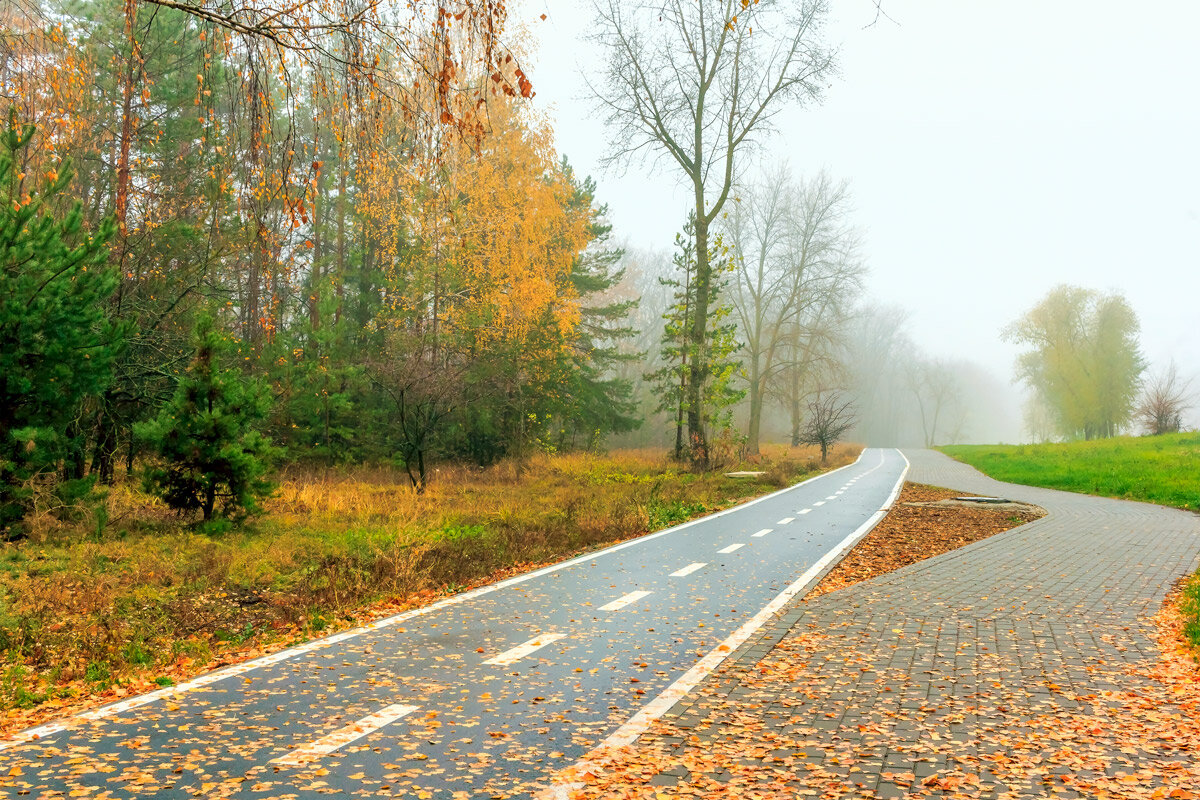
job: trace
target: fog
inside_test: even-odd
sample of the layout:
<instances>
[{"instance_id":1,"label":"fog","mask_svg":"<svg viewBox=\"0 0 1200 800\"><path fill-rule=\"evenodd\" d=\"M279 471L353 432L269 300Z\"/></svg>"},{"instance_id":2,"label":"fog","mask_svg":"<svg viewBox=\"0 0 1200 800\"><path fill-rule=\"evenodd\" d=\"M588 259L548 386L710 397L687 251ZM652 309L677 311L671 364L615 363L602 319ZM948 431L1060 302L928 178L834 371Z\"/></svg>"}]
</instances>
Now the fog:
<instances>
[{"instance_id":1,"label":"fog","mask_svg":"<svg viewBox=\"0 0 1200 800\"><path fill-rule=\"evenodd\" d=\"M797 176L825 171L849 184L868 274L858 308L866 316L859 331L900 318L895 334L906 344L881 358L860 339L846 344L856 366L851 381L863 404L862 436L882 445L925 441L910 389L913 361L951 367L962 383L945 435L964 441L1021 441L1024 389L1011 383L1017 348L1000 340L1000 331L1060 282L1122 293L1140 318L1142 350L1153 372L1173 359L1186 377L1200 374L1200 334L1195 303L1200 294L1200 107L1194 100L1200 59L1193 37L1200 24L1200 5L1179 1L1131 6L1114 2L976 2L884 0L882 18L869 0L836 3L826 37L840 47L839 72L820 107L783 114L774 135L747 168L786 160ZM531 73L540 107L554 122L557 147L581 173L594 175L616 231L643 262L669 260L669 248L684 219L688 198L669 169L631 163L624 172L600 169L608 136L593 113L584 78L598 61L585 37L591 15L586 2L530 0L512 5L512 12L532 33ZM655 325L652 297L638 325L645 332ZM767 418L764 427L781 436L781 417ZM1193 407L1185 421L1195 427L1200 417Z\"/></svg>"}]
</instances>

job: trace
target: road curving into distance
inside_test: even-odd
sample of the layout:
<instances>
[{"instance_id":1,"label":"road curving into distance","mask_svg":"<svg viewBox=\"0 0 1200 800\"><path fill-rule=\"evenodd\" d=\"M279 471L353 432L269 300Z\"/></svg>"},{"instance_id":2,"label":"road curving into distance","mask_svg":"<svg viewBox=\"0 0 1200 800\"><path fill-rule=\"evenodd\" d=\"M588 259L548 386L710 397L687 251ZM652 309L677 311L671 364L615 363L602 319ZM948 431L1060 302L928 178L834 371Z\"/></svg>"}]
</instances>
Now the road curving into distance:
<instances>
[{"instance_id":1,"label":"road curving into distance","mask_svg":"<svg viewBox=\"0 0 1200 800\"><path fill-rule=\"evenodd\" d=\"M218 798L324 797L334 794L450 798L528 795L554 785L564 770L582 764L598 746L628 743L791 599L802 592L874 525L897 496L908 462L895 450L867 449L854 464L720 513L348 631L18 735L0 744L0 787L5 797Z\"/></svg>"}]
</instances>

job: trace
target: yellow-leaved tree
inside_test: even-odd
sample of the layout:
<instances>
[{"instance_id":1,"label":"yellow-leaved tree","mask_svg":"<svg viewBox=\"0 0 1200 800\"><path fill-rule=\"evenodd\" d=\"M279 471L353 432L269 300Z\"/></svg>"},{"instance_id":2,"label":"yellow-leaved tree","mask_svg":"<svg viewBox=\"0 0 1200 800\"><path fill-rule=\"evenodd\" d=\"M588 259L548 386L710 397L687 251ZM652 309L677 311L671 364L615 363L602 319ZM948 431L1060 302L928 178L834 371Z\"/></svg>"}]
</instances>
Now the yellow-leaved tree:
<instances>
[{"instance_id":1,"label":"yellow-leaved tree","mask_svg":"<svg viewBox=\"0 0 1200 800\"><path fill-rule=\"evenodd\" d=\"M386 305L377 322L390 338L387 354L372 367L375 381L391 399L396 448L418 487L424 486L425 454L449 418L458 420L457 430L472 432L456 442L441 441L442 447L485 462L505 452L520 451L536 431L540 416L528 406L530 398L544 392L567 359L569 343L580 318L579 298L570 277L573 265L592 237L593 210L572 202L575 189L557 161L549 126L529 113L520 97L501 96L478 108L486 135L478 139L457 137L439 149L438 159L420 159L378 151L367 180L360 211L378 234L380 254L387 265Z\"/></svg>"}]
</instances>

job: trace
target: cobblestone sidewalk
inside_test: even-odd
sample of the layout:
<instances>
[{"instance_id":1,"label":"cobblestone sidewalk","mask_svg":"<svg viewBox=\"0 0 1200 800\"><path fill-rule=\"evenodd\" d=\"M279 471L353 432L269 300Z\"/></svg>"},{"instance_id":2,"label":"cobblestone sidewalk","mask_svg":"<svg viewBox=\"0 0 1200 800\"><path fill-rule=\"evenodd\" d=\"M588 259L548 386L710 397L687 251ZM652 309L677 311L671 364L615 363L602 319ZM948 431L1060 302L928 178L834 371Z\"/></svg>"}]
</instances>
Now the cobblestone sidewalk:
<instances>
[{"instance_id":1,"label":"cobblestone sidewalk","mask_svg":"<svg viewBox=\"0 0 1200 800\"><path fill-rule=\"evenodd\" d=\"M699 785L697 773L722 762L710 755L733 746L739 756L703 779L727 782L752 795L885 798L935 795L981 797L1080 797L1077 780L1103 774L1146 792L1150 787L1200 786L1196 753L1177 752L1166 739L1156 747L1124 746L1109 720L1119 726L1124 709L1105 707L1115 691L1143 679L1129 670L1158 657L1151 619L1175 581L1196 567L1200 550L1200 515L1160 507L1000 483L933 451L905 451L912 465L908 480L1038 504L1050 512L1043 519L808 602L797 602L740 651L642 743L668 754L669 769L651 778L665 792ZM1038 737L1055 753L1040 764ZM1072 727L1077 714L1089 715L1091 727ZM1008 768L1019 757L1022 769Z\"/></svg>"}]
</instances>

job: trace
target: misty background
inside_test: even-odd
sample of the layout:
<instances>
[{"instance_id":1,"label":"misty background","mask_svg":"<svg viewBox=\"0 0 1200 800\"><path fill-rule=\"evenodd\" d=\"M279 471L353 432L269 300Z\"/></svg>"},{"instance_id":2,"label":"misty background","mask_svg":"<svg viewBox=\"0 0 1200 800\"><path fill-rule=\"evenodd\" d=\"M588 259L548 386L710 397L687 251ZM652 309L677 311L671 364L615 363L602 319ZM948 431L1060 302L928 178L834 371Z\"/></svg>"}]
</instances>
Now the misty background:
<instances>
[{"instance_id":1,"label":"misty background","mask_svg":"<svg viewBox=\"0 0 1200 800\"><path fill-rule=\"evenodd\" d=\"M1185 378L1200 373L1200 333L1194 304L1200 293L1200 159L1196 151L1200 122L1195 96L1200 50L1193 46L1200 8L1182 1L1130 7L1113 2L884 2L881 15L870 0L835 3L825 29L827 40L839 48L839 70L819 107L786 109L755 157L764 172L785 164L799 180L824 172L848 186L850 218L859 235L865 274L859 298L854 379L864 419L857 434L876 444L914 444L924 439L912 385L913 359L955 372L961 385L942 421L937 443L1029 440L1022 416L1027 391L1012 381L1019 347L1001 340L1000 331L1063 282L1125 296L1139 317L1141 347L1152 375L1174 360ZM645 163L607 172L602 166L608 136L588 97L587 80L603 57L587 38L592 15L590 3L576 0L527 0L510 8L535 43L528 59L539 106L553 123L557 147L579 172L598 179L597 201L608 204L615 239L627 246L631 279L645 295L637 320L644 347L654 348L667 298L656 290L656 276L669 272L672 241L683 225L688 197L670 170ZM783 439L787 422L780 408L764 412L764 440ZM663 427L650 423L633 439L661 439ZM1200 423L1194 406L1184 420L1188 428Z\"/></svg>"}]
</instances>

